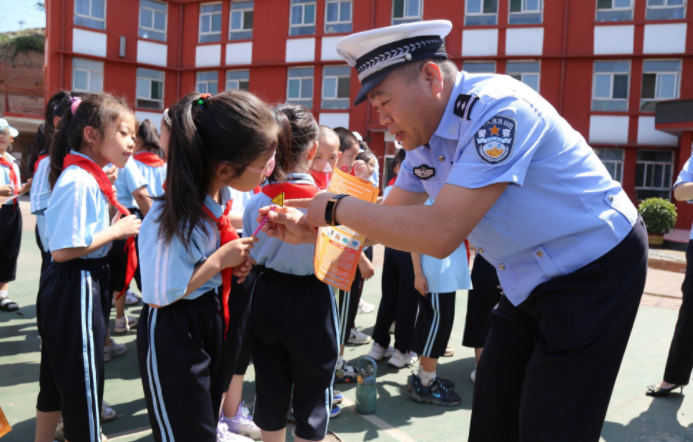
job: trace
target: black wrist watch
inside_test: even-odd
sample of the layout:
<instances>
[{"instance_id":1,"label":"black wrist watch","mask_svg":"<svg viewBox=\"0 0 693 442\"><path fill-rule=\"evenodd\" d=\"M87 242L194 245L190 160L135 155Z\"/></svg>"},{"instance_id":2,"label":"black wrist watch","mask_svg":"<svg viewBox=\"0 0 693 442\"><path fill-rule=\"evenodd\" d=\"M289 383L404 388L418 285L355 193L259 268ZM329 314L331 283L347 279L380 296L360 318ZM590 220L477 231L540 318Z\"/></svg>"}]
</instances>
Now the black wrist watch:
<instances>
[{"instance_id":1,"label":"black wrist watch","mask_svg":"<svg viewBox=\"0 0 693 442\"><path fill-rule=\"evenodd\" d=\"M338 194L328 201L326 206L325 215L325 220L328 225L333 226L337 226L340 224L336 220L336 210L339 200L349 195L343 194Z\"/></svg>"}]
</instances>

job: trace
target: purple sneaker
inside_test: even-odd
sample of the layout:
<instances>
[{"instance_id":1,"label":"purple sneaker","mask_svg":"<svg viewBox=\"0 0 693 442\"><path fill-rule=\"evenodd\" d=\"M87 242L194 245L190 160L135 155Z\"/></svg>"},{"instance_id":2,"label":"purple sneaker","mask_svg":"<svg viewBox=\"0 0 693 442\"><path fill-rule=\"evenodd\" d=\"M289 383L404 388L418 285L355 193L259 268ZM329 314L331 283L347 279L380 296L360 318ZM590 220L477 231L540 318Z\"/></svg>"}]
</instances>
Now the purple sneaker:
<instances>
[{"instance_id":1,"label":"purple sneaker","mask_svg":"<svg viewBox=\"0 0 693 442\"><path fill-rule=\"evenodd\" d=\"M218 428L218 434L219 432L219 427L224 426L226 427L225 431L236 436L240 435L244 438L241 439L227 439L230 441L248 441L248 438L255 440L261 440L261 433L259 428L253 421L252 416L249 415L248 409L244 407L243 401L239 406L236 415L232 418L227 418L222 414Z\"/></svg>"}]
</instances>

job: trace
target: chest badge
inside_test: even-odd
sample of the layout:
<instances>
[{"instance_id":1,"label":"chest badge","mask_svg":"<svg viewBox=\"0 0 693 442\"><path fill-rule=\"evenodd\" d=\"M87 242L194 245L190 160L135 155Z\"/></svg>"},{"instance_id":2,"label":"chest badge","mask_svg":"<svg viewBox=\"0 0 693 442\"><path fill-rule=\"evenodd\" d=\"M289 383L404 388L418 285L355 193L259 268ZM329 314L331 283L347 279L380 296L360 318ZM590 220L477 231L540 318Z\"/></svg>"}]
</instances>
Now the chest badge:
<instances>
[{"instance_id":1,"label":"chest badge","mask_svg":"<svg viewBox=\"0 0 693 442\"><path fill-rule=\"evenodd\" d=\"M510 155L513 147L517 124L515 120L511 118L499 115L494 117L482 126L474 136L474 141L477 154L482 161L491 164L499 164L505 161Z\"/></svg>"},{"instance_id":2,"label":"chest badge","mask_svg":"<svg viewBox=\"0 0 693 442\"><path fill-rule=\"evenodd\" d=\"M472 107L477 100L478 100L478 96L471 95L460 94L457 98L454 106L453 113L457 116L463 119L470 120L470 116Z\"/></svg>"},{"instance_id":3,"label":"chest badge","mask_svg":"<svg viewBox=\"0 0 693 442\"><path fill-rule=\"evenodd\" d=\"M413 169L414 175L420 179L423 180L431 179L430 178L435 176L435 168L430 167L424 164Z\"/></svg>"}]
</instances>

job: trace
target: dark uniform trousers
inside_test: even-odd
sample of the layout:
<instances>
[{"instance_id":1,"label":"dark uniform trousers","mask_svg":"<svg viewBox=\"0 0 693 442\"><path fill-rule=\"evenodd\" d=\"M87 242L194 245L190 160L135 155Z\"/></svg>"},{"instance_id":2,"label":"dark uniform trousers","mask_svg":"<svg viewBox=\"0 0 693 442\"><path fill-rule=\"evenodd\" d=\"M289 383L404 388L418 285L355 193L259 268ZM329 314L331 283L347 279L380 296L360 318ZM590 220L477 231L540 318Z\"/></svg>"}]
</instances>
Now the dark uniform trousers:
<instances>
[{"instance_id":1,"label":"dark uniform trousers","mask_svg":"<svg viewBox=\"0 0 693 442\"><path fill-rule=\"evenodd\" d=\"M478 253L477 253L474 259L471 275L472 288L468 293L467 309L465 326L462 344L463 346L473 348L483 348L487 338L490 328L491 313L501 298L502 291L495 267L491 264Z\"/></svg>"},{"instance_id":2,"label":"dark uniform trousers","mask_svg":"<svg viewBox=\"0 0 693 442\"><path fill-rule=\"evenodd\" d=\"M456 292L449 292L447 293L427 293L425 297L420 296L419 310L416 322L414 335L410 349L421 356L437 359L444 355L452 330L455 314L455 302Z\"/></svg>"},{"instance_id":3,"label":"dark uniform trousers","mask_svg":"<svg viewBox=\"0 0 693 442\"><path fill-rule=\"evenodd\" d=\"M109 266L111 270L111 292L119 293L123 290L125 282L127 269L128 255L125 250L126 243L125 239L113 241L111 249L108 254L109 262ZM135 236L135 242L138 259L138 264L133 278L137 284L138 289L141 291L142 287L140 272L139 257L138 236ZM142 220L143 216L140 210L136 208L128 208L132 215L137 215L138 219Z\"/></svg>"},{"instance_id":4,"label":"dark uniform trousers","mask_svg":"<svg viewBox=\"0 0 693 442\"><path fill-rule=\"evenodd\" d=\"M536 287L525 302L515 308L504 295L491 317L491 329L477 369L469 441L477 442L512 441L532 442L557 441L598 442L610 398L637 312L644 287L647 269L647 234L643 220L639 217L633 229L615 248L600 258L572 273L555 278Z\"/></svg>"},{"instance_id":5,"label":"dark uniform trousers","mask_svg":"<svg viewBox=\"0 0 693 442\"><path fill-rule=\"evenodd\" d=\"M11 282L15 280L16 276L17 261L20 250L22 235L22 217L20 207L16 207L12 204L0 205L0 283Z\"/></svg>"},{"instance_id":6,"label":"dark uniform trousers","mask_svg":"<svg viewBox=\"0 0 693 442\"><path fill-rule=\"evenodd\" d=\"M41 275L50 264L52 260L52 256L49 250L47 253L44 249L39 233L38 228L38 224L35 229L35 236L37 245L41 254L42 261L41 270Z\"/></svg>"},{"instance_id":7,"label":"dark uniform trousers","mask_svg":"<svg viewBox=\"0 0 693 442\"><path fill-rule=\"evenodd\" d=\"M340 330L340 345L346 345L350 336L351 329L355 327L355 319L358 310L358 306L363 290L365 281L361 274L360 269L357 267L356 275L349 292L345 292L339 289L339 310L340 320L339 324ZM373 260L373 247L368 247L363 252L369 260Z\"/></svg>"},{"instance_id":8,"label":"dark uniform trousers","mask_svg":"<svg viewBox=\"0 0 693 442\"><path fill-rule=\"evenodd\" d=\"M402 353L409 351L414 332L420 295L414 285L414 273L411 253L385 247L382 281L382 296L372 337L374 341L384 348L388 347L390 343L389 329L393 321L396 321L394 347Z\"/></svg>"},{"instance_id":9,"label":"dark uniform trousers","mask_svg":"<svg viewBox=\"0 0 693 442\"><path fill-rule=\"evenodd\" d=\"M666 365L664 376L664 381L674 384L685 385L689 384L693 367L693 241L689 241L686 252L686 257L687 265L685 278L682 285L683 301L681 305L677 322Z\"/></svg>"}]
</instances>

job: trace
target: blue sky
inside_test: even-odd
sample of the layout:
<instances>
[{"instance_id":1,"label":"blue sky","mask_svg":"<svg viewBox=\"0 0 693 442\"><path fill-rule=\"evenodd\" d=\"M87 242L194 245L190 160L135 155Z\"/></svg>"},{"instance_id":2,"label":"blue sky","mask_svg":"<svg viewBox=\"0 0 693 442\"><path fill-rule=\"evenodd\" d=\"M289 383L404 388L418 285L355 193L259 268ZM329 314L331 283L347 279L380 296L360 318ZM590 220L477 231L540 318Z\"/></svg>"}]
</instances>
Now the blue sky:
<instances>
[{"instance_id":1,"label":"blue sky","mask_svg":"<svg viewBox=\"0 0 693 442\"><path fill-rule=\"evenodd\" d=\"M35 6L38 0L0 0L0 33L20 30L20 26L19 21L25 21L21 28L23 29L39 27L45 27L45 13L38 10Z\"/></svg>"}]
</instances>

